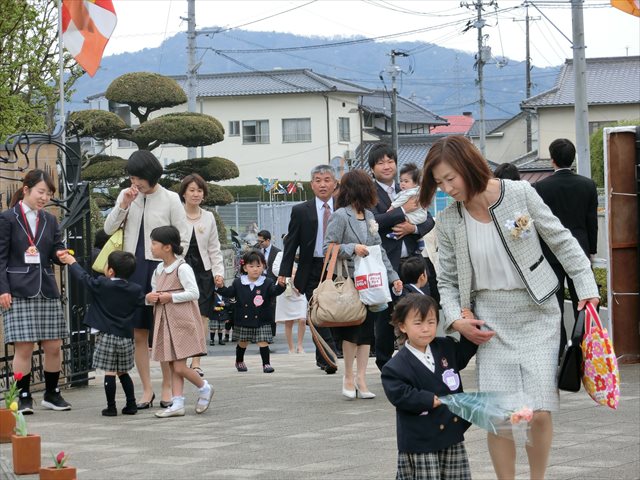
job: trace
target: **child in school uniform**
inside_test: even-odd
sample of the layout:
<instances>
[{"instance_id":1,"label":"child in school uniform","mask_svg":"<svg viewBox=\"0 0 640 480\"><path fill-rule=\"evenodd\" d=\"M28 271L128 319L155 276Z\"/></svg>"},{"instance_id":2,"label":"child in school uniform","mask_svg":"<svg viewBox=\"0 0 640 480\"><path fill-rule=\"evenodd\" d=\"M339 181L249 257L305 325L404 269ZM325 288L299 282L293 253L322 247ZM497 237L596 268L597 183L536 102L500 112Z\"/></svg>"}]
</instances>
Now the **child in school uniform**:
<instances>
[{"instance_id":1,"label":"child in school uniform","mask_svg":"<svg viewBox=\"0 0 640 480\"><path fill-rule=\"evenodd\" d=\"M230 318L229 310L230 306L230 300L222 296L218 293L214 293L213 304L212 310L209 314L209 329L210 337L209 346L215 346L215 336L218 335L218 345L224 345L227 343L223 339L223 330L225 330L226 325Z\"/></svg>"},{"instance_id":2,"label":"child in school uniform","mask_svg":"<svg viewBox=\"0 0 640 480\"><path fill-rule=\"evenodd\" d=\"M274 282L263 274L267 266L264 255L259 250L250 250L243 255L241 262L242 275L234 280L231 286L225 288L222 280L216 281L216 291L223 296L236 299L234 314L233 341L237 341L235 366L238 372L246 372L248 369L244 361L245 352L249 342L258 344L263 364L263 373L273 373L274 369L270 363L270 353L268 345L273 339L271 327L272 317L271 300L285 291L285 287Z\"/></svg>"},{"instance_id":3,"label":"child in school uniform","mask_svg":"<svg viewBox=\"0 0 640 480\"><path fill-rule=\"evenodd\" d=\"M440 403L439 396L463 392L459 371L465 367L477 350L477 346L464 338L459 342L450 337L435 337L438 318L438 306L430 296L413 293L401 299L396 306L392 318L392 323L400 335L401 340L407 340L404 347L383 367L381 377L386 396L396 409L398 457L397 480L455 479L460 480L472 479L464 442L464 434L470 424L452 413L446 406Z\"/></svg>"},{"instance_id":4,"label":"child in school uniform","mask_svg":"<svg viewBox=\"0 0 640 480\"><path fill-rule=\"evenodd\" d=\"M198 389L198 399L195 406L195 412L199 414L204 413L208 408L214 393L213 387L194 370L187 366L187 358L206 355L206 344L198 305L199 291L193 270L183 259L175 257L184 251L180 244L180 233L175 226L162 226L153 229L151 233L151 252L154 257L163 260L156 269L151 280L152 291L146 295L146 304L154 306L154 328L152 354L154 360L168 363L171 374L172 396L172 404L164 410L155 414L158 418L165 418L185 415L183 390L185 378Z\"/></svg>"},{"instance_id":5,"label":"child in school uniform","mask_svg":"<svg viewBox=\"0 0 640 480\"><path fill-rule=\"evenodd\" d=\"M135 272L136 262L134 255L128 252L114 251L108 257L103 276L94 277L83 269L68 251L61 251L58 255L61 262L68 265L70 274L84 285L91 295L91 303L83 322L97 331L93 360L93 368L105 370L104 384L107 406L102 412L102 416L117 416L116 399L116 374L119 379L126 396L126 404L121 414L132 415L137 413L137 409L133 382L128 372L134 367L133 317L137 309L144 306L144 294L140 286L127 280Z\"/></svg>"},{"instance_id":6,"label":"child in school uniform","mask_svg":"<svg viewBox=\"0 0 640 480\"><path fill-rule=\"evenodd\" d=\"M409 294L414 293L426 295L430 294L428 282L427 268L423 257L419 256L408 257L401 265L399 275L403 283L403 296Z\"/></svg>"}]
</instances>

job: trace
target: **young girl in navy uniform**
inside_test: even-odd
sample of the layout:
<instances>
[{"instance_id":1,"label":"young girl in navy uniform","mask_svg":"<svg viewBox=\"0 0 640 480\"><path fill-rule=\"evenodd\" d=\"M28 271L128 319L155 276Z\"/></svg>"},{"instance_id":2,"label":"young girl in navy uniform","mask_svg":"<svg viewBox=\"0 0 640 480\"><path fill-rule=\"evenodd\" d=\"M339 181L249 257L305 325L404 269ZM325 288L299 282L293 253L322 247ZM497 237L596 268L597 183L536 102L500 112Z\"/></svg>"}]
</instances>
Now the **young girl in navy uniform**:
<instances>
[{"instance_id":1,"label":"young girl in navy uniform","mask_svg":"<svg viewBox=\"0 0 640 480\"><path fill-rule=\"evenodd\" d=\"M209 314L209 333L210 337L209 346L215 346L215 336L218 335L218 345L226 345L223 339L223 333L230 318L231 300L222 296L218 293L213 293L213 305Z\"/></svg>"},{"instance_id":2,"label":"young girl in navy uniform","mask_svg":"<svg viewBox=\"0 0 640 480\"><path fill-rule=\"evenodd\" d=\"M241 262L242 275L234 280L231 286L225 288L222 280L216 280L216 287L217 293L230 298L235 297L233 341L237 341L235 366L240 373L248 370L244 360L244 355L249 342L258 344L263 364L263 373L273 373L274 369L270 364L270 354L268 345L273 339L271 327L272 317L271 300L285 291L285 287L264 276L263 274L267 266L264 255L256 250L251 250L243 255Z\"/></svg>"},{"instance_id":3,"label":"young girl in navy uniform","mask_svg":"<svg viewBox=\"0 0 640 480\"><path fill-rule=\"evenodd\" d=\"M63 339L69 336L61 305L60 294L54 277L53 264L62 265L55 253L65 250L59 225L54 215L44 210L57 189L49 174L36 168L25 175L22 186L11 198L9 209L0 214L0 312L3 318L5 344L14 344L13 371L25 374L16 384L20 390L18 409L25 414L33 414L33 402L30 391L32 355L35 342L40 342L44 355L45 392L41 403L44 408L60 411L70 409L71 405L64 400L58 388L62 357L61 347Z\"/></svg>"},{"instance_id":4,"label":"young girl in navy uniform","mask_svg":"<svg viewBox=\"0 0 640 480\"><path fill-rule=\"evenodd\" d=\"M397 480L439 479L444 480L471 480L470 468L464 444L464 434L470 424L452 413L446 406L440 403L439 396L463 392L459 371L465 367L477 350L477 346L464 338L459 342L450 337L435 337L438 320L438 306L431 296L412 293L400 300L394 310L392 321L401 341L407 340L404 347L382 368L382 382L386 396L396 409L398 456Z\"/></svg>"},{"instance_id":5,"label":"young girl in navy uniform","mask_svg":"<svg viewBox=\"0 0 640 480\"><path fill-rule=\"evenodd\" d=\"M213 387L193 369L187 366L187 358L206 354L205 336L201 326L201 317L198 305L199 291L193 270L183 259L175 256L183 254L179 230L172 226L162 226L151 230L151 251L154 257L162 260L156 269L151 280L152 291L146 295L146 304L154 306L154 329L152 355L154 360L167 363L169 369L163 368L163 375L168 369L171 373L172 402L165 410L155 413L157 417L164 418L185 415L183 390L185 378L198 389L198 398L195 408L196 414L204 413L208 408L214 393Z\"/></svg>"}]
</instances>

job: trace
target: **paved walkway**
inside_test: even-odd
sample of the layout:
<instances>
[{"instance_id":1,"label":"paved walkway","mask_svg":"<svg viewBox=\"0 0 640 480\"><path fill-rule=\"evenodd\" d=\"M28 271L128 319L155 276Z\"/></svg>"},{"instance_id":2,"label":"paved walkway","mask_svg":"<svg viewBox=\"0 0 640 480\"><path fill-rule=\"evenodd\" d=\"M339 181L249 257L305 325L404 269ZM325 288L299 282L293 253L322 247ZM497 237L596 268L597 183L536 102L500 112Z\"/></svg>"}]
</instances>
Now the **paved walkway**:
<instances>
[{"instance_id":1,"label":"paved walkway","mask_svg":"<svg viewBox=\"0 0 640 480\"><path fill-rule=\"evenodd\" d=\"M71 412L51 412L36 408L36 414L27 418L30 431L42 435L42 460L44 465L51 465L51 454L63 450L70 455L69 463L78 468L78 479L85 480L124 478L128 480L199 479L390 479L395 477L396 448L394 410L384 396L374 361L369 361L369 387L379 395L373 400L344 401L340 394L342 376L325 374L315 367L310 340L305 341L308 354L289 355L280 334L271 361L277 372L270 375L262 373L257 347L250 348L247 355L248 373L238 374L233 367L234 345L210 347L211 355L203 360L203 368L217 390L210 410L203 415L194 414L195 390L191 385L186 387L188 411L184 418L156 419L152 411L142 411L135 416L102 417L99 412L104 406L104 395L100 377L92 381L90 387L66 390L63 395L74 405ZM617 412L598 406L582 391L576 394L562 393L561 411L555 415L555 434L547 479L601 479L632 480L640 478L640 365L622 366L622 402ZM472 426L465 436L474 480L495 478L487 452L484 432ZM4 444L0 446L0 478L11 478L11 446ZM474 365L462 373L466 390L474 390ZM526 457L521 450L518 460L518 478L528 479ZM151 372L159 394L160 371L156 366ZM118 384L118 405L122 408L124 400ZM34 480L38 476L21 476L26 480Z\"/></svg>"}]
</instances>

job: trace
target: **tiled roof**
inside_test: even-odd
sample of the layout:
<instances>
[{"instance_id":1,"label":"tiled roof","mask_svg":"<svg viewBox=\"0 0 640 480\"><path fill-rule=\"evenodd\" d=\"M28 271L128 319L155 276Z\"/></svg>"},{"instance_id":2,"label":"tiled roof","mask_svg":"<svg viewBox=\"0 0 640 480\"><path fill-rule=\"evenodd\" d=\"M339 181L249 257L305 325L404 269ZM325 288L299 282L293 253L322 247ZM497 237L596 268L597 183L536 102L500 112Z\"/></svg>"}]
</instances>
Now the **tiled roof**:
<instances>
[{"instance_id":1,"label":"tiled roof","mask_svg":"<svg viewBox=\"0 0 640 480\"><path fill-rule=\"evenodd\" d=\"M307 93L342 92L360 95L367 94L372 91L359 86L339 79L315 73L309 69L285 69L265 71L224 73L220 74L206 74L197 76L197 97L215 97L284 94ZM172 76L184 89L186 86L186 76Z\"/></svg>"},{"instance_id":2,"label":"tiled roof","mask_svg":"<svg viewBox=\"0 0 640 480\"><path fill-rule=\"evenodd\" d=\"M398 138L398 169L405 164L411 162L422 168L426 155L431 147L438 139L442 138L442 135L417 135L413 136L402 136ZM391 144L391 139L383 137L378 141L367 141L362 143L356 150L356 159L353 163L353 168L361 168L370 171L367 160L369 153L373 146L379 143L386 143ZM360 159L362 151L362 162Z\"/></svg>"},{"instance_id":3,"label":"tiled roof","mask_svg":"<svg viewBox=\"0 0 640 480\"><path fill-rule=\"evenodd\" d=\"M511 119L485 119L485 131L487 135L491 133L498 128L509 121ZM471 137L479 137L480 133L479 129L480 127L480 121L475 121L469 130L467 134Z\"/></svg>"},{"instance_id":4,"label":"tiled roof","mask_svg":"<svg viewBox=\"0 0 640 480\"><path fill-rule=\"evenodd\" d=\"M449 125L443 126L439 126L433 129L431 133L436 134L459 134L464 135L468 133L474 122L473 117L465 115L451 115L443 117L449 122Z\"/></svg>"},{"instance_id":5,"label":"tiled roof","mask_svg":"<svg viewBox=\"0 0 640 480\"><path fill-rule=\"evenodd\" d=\"M628 56L626 57L596 58L587 59L586 83L587 87L587 100L589 105L600 104L627 104L640 103L640 56ZM558 76L555 86L551 89L525 100L522 104L523 108L528 108L558 106L567 106L575 104L574 89L574 70L572 60L567 59Z\"/></svg>"},{"instance_id":6,"label":"tiled roof","mask_svg":"<svg viewBox=\"0 0 640 480\"><path fill-rule=\"evenodd\" d=\"M448 121L425 108L401 96L398 96L398 103L396 109L398 122L405 123L420 123L434 125L446 125ZM391 119L391 102L388 93L383 91L376 91L370 94L363 95L361 104L364 110L376 115L384 116Z\"/></svg>"}]
</instances>

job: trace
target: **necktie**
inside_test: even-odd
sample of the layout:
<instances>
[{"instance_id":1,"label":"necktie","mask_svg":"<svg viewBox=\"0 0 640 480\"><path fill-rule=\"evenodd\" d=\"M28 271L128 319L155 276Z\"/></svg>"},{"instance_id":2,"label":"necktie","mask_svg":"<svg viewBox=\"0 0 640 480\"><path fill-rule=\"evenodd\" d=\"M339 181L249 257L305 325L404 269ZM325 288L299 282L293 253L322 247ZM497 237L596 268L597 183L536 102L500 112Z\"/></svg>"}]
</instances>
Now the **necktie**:
<instances>
[{"instance_id":1,"label":"necktie","mask_svg":"<svg viewBox=\"0 0 640 480\"><path fill-rule=\"evenodd\" d=\"M323 240L326 235L327 226L329 218L331 214L331 211L329 205L325 202L323 205L323 210L324 208L323 215Z\"/></svg>"},{"instance_id":2,"label":"necktie","mask_svg":"<svg viewBox=\"0 0 640 480\"><path fill-rule=\"evenodd\" d=\"M425 359L427 366L430 370L430 371L434 372L435 368L435 364L434 361L433 356L430 350L425 351Z\"/></svg>"}]
</instances>

